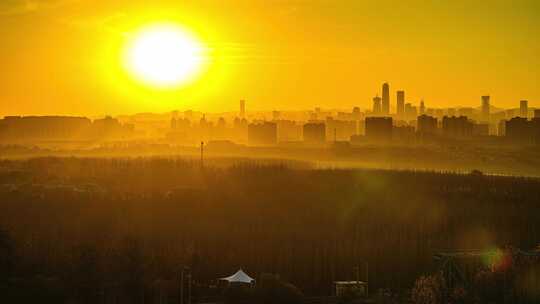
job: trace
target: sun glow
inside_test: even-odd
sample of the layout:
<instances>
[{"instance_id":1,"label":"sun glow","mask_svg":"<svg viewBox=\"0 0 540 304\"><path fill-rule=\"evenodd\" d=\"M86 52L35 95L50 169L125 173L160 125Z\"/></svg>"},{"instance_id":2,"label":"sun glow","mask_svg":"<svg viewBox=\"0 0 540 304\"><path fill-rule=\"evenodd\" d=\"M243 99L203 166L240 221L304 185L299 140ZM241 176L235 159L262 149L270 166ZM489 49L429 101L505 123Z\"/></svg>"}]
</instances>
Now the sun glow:
<instances>
[{"instance_id":1,"label":"sun glow","mask_svg":"<svg viewBox=\"0 0 540 304\"><path fill-rule=\"evenodd\" d=\"M205 61L204 49L200 43L190 35L177 26L173 25L155 25L146 27L134 35L128 44L125 51L124 58L124 65L130 74L139 81L155 87L177 87L186 83L194 79L201 71Z\"/></svg>"}]
</instances>

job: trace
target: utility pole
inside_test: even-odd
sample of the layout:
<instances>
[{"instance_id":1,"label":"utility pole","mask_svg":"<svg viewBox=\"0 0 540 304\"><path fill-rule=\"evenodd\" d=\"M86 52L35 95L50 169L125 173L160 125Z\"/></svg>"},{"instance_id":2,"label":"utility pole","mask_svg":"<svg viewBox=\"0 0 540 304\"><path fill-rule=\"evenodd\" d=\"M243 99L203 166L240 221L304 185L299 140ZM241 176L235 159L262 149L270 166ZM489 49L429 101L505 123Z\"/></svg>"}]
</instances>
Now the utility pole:
<instances>
[{"instance_id":1,"label":"utility pole","mask_svg":"<svg viewBox=\"0 0 540 304\"><path fill-rule=\"evenodd\" d=\"M366 280L366 297L369 297L369 264L367 261L365 265L366 266L366 270L365 268L366 274L365 272Z\"/></svg>"},{"instance_id":2,"label":"utility pole","mask_svg":"<svg viewBox=\"0 0 540 304\"><path fill-rule=\"evenodd\" d=\"M191 271L189 268L187 276L188 280L188 295L187 304L191 304L191 287L192 281L191 283L192 279Z\"/></svg>"},{"instance_id":3,"label":"utility pole","mask_svg":"<svg viewBox=\"0 0 540 304\"><path fill-rule=\"evenodd\" d=\"M184 302L184 270L182 267L180 274L180 295L179 304L183 304Z\"/></svg>"},{"instance_id":4,"label":"utility pole","mask_svg":"<svg viewBox=\"0 0 540 304\"><path fill-rule=\"evenodd\" d=\"M204 151L204 143L205 142L201 141L200 150L200 155L201 161L200 159L201 165L201 169L205 168L204 167L204 153L203 155Z\"/></svg>"},{"instance_id":5,"label":"utility pole","mask_svg":"<svg viewBox=\"0 0 540 304\"><path fill-rule=\"evenodd\" d=\"M357 295L360 293L361 293L362 288L360 280L360 266L358 265L354 267L355 277L356 281Z\"/></svg>"},{"instance_id":6,"label":"utility pole","mask_svg":"<svg viewBox=\"0 0 540 304\"><path fill-rule=\"evenodd\" d=\"M191 270L189 267L185 266L181 268L180 277L180 295L179 304L184 304L185 297L184 296L184 277L185 279L186 277L188 286L187 287L187 304L191 304L191 286L192 282Z\"/></svg>"}]
</instances>

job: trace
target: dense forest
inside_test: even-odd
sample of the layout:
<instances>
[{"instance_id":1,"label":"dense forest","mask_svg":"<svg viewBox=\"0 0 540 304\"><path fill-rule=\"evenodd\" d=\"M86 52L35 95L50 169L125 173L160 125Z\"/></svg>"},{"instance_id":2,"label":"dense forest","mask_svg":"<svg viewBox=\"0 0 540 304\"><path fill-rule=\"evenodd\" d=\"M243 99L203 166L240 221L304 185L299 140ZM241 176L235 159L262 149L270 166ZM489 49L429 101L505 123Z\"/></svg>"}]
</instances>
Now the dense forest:
<instances>
[{"instance_id":1,"label":"dense forest","mask_svg":"<svg viewBox=\"0 0 540 304\"><path fill-rule=\"evenodd\" d=\"M216 279L233 273L240 268L257 279L264 273L279 274L280 278L297 286L307 295L328 295L332 293L332 282L338 280L369 279L369 288L410 289L418 277L436 270L432 255L446 250L487 249L505 246L527 249L535 248L540 242L540 179L484 175L479 172L468 174L428 172L348 169L314 169L308 163L276 161L208 160L203 168L197 161L174 158L39 158L26 160L0 160L0 268L0 289L30 297L34 295L55 304L67 298L76 302L95 303L141 303L164 290L174 292L180 269L190 267L194 283L194 296L208 294L205 288L216 284Z\"/></svg>"}]
</instances>

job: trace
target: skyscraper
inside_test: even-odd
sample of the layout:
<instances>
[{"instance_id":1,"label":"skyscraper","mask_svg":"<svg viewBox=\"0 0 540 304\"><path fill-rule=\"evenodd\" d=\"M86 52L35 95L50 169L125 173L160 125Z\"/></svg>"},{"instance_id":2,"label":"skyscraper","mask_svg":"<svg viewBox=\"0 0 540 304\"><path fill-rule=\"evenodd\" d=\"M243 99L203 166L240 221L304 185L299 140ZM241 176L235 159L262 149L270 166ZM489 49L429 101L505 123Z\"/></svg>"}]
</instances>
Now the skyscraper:
<instances>
[{"instance_id":1,"label":"skyscraper","mask_svg":"<svg viewBox=\"0 0 540 304\"><path fill-rule=\"evenodd\" d=\"M312 122L313 123L308 123L304 124L303 129L303 138L305 142L312 143L324 143L326 140L326 127L324 123Z\"/></svg>"},{"instance_id":2,"label":"skyscraper","mask_svg":"<svg viewBox=\"0 0 540 304\"><path fill-rule=\"evenodd\" d=\"M527 118L528 114L528 101L526 100L521 100L520 103L520 117Z\"/></svg>"},{"instance_id":3,"label":"skyscraper","mask_svg":"<svg viewBox=\"0 0 540 304\"><path fill-rule=\"evenodd\" d=\"M420 115L417 119L417 128L418 132L422 135L427 134L435 134L437 133L438 123L437 118L430 116L423 114L425 115Z\"/></svg>"},{"instance_id":4,"label":"skyscraper","mask_svg":"<svg viewBox=\"0 0 540 304\"><path fill-rule=\"evenodd\" d=\"M485 122L489 122L490 114L490 96L482 96L481 99L482 99L481 110L481 120Z\"/></svg>"},{"instance_id":5,"label":"skyscraper","mask_svg":"<svg viewBox=\"0 0 540 304\"><path fill-rule=\"evenodd\" d=\"M392 137L392 132L393 128L392 117L368 117L365 121L365 133L368 140L373 141L382 141L387 142L391 141Z\"/></svg>"},{"instance_id":6,"label":"skyscraper","mask_svg":"<svg viewBox=\"0 0 540 304\"><path fill-rule=\"evenodd\" d=\"M274 145L277 143L277 124L273 122L268 122L255 122L248 125L248 134L247 132L248 139L248 144L253 146Z\"/></svg>"},{"instance_id":7,"label":"skyscraper","mask_svg":"<svg viewBox=\"0 0 540 304\"><path fill-rule=\"evenodd\" d=\"M405 107L405 92L403 91L397 91L397 116L399 119L403 119L404 115Z\"/></svg>"},{"instance_id":8,"label":"skyscraper","mask_svg":"<svg viewBox=\"0 0 540 304\"><path fill-rule=\"evenodd\" d=\"M417 107L414 106L410 103L406 103L405 106L405 120L409 121L410 120L414 120L417 118L418 114Z\"/></svg>"},{"instance_id":9,"label":"skyscraper","mask_svg":"<svg viewBox=\"0 0 540 304\"><path fill-rule=\"evenodd\" d=\"M390 91L389 85L388 83L384 83L382 89L382 114L385 115L389 115L390 111L389 112L390 106L390 95L389 97Z\"/></svg>"},{"instance_id":10,"label":"skyscraper","mask_svg":"<svg viewBox=\"0 0 540 304\"><path fill-rule=\"evenodd\" d=\"M421 100L420 105L419 111L419 115L424 115L425 113L425 105L423 100Z\"/></svg>"},{"instance_id":11,"label":"skyscraper","mask_svg":"<svg viewBox=\"0 0 540 304\"><path fill-rule=\"evenodd\" d=\"M245 118L245 100L240 100L240 116L241 118Z\"/></svg>"},{"instance_id":12,"label":"skyscraper","mask_svg":"<svg viewBox=\"0 0 540 304\"><path fill-rule=\"evenodd\" d=\"M373 114L378 115L382 114L381 113L381 98L377 96L373 98Z\"/></svg>"}]
</instances>

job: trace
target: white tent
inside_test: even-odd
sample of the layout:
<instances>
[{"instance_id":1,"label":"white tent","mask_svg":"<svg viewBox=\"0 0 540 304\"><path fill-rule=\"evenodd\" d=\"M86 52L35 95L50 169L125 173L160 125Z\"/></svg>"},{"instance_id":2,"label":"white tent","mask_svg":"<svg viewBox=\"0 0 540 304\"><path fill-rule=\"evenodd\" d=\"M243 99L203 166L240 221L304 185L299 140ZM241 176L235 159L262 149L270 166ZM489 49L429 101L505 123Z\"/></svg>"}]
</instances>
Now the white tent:
<instances>
[{"instance_id":1,"label":"white tent","mask_svg":"<svg viewBox=\"0 0 540 304\"><path fill-rule=\"evenodd\" d=\"M228 277L222 278L218 280L228 281L230 283L251 283L255 280L247 275L242 269L240 269L234 274Z\"/></svg>"}]
</instances>

